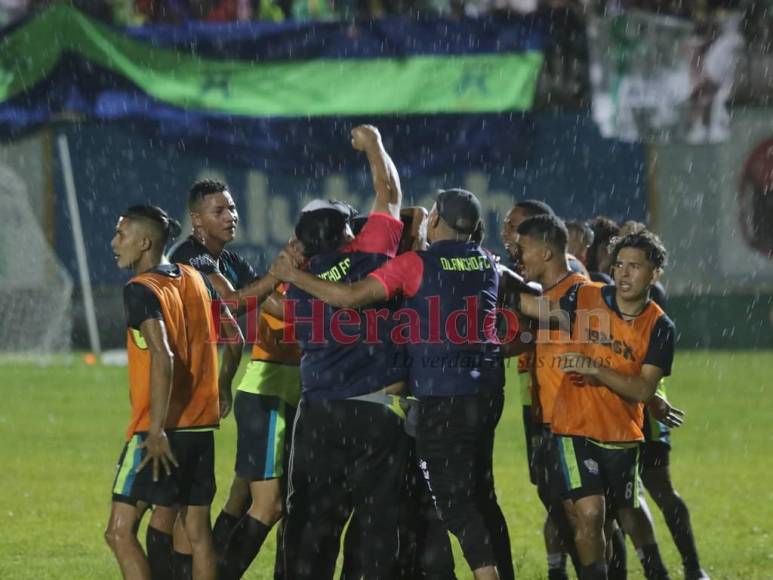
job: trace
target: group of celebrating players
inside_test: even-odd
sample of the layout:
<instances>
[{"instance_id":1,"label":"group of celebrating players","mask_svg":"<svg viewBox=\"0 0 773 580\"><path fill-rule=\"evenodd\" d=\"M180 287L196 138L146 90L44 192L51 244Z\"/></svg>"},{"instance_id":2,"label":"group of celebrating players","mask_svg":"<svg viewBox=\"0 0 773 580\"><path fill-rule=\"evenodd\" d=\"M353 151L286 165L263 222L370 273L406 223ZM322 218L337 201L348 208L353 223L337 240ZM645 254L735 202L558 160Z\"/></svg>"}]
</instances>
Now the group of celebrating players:
<instances>
[{"instance_id":1,"label":"group of celebrating players","mask_svg":"<svg viewBox=\"0 0 773 580\"><path fill-rule=\"evenodd\" d=\"M457 538L475 579L515 578L507 523L497 501L493 473L494 435L503 410L505 390L521 390L530 476L547 511L544 529L549 579L567 578L568 559L581 579L626 577L625 533L630 536L648 579L668 579L639 484L641 480L662 512L682 557L687 579L703 579L686 505L674 490L669 476L669 427L680 426L684 414L667 403L662 379L672 370L675 328L663 309L664 297L659 281L667 254L658 238L639 224L562 222L544 202L518 202L505 217L501 236L510 258L502 262L483 247L482 209L475 195L459 188L440 191L431 210L403 207L399 176L376 128L365 124L352 130L352 146L367 155L375 192L374 206L365 218L341 201L314 200L301 210L293 237L262 278L244 258L225 248L237 232L238 214L226 184L205 179L194 184L187 199L194 232L165 253L166 245L180 234L180 225L156 206L132 206L121 215L111 244L118 266L135 271L124 291L132 416L117 469L106 537L125 579L241 579L273 526L279 522L274 578L332 579L344 534L342 579L455 579L449 532ZM215 492L214 431L233 408L237 429L235 474L226 503L211 526L210 511ZM252 357L233 397L232 386L245 339L234 317L245 314ZM136 535L144 512L151 511L144 551Z\"/></svg>"}]
</instances>

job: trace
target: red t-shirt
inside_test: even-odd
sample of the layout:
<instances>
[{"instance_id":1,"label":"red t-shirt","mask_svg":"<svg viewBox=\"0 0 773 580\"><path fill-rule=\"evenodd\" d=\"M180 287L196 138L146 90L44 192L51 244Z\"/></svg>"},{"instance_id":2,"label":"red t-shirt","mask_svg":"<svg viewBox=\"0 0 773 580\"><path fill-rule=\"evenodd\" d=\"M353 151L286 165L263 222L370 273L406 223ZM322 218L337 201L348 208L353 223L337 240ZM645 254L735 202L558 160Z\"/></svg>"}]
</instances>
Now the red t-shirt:
<instances>
[{"instance_id":1,"label":"red t-shirt","mask_svg":"<svg viewBox=\"0 0 773 580\"><path fill-rule=\"evenodd\" d=\"M402 233L403 225L402 221L384 212L375 212L370 214L367 221L359 233L342 251L347 252L359 252L381 254L394 258L398 249Z\"/></svg>"},{"instance_id":2,"label":"red t-shirt","mask_svg":"<svg viewBox=\"0 0 773 580\"><path fill-rule=\"evenodd\" d=\"M423 276L424 266L423 261L415 251L409 251L388 261L381 267L369 274L380 282L386 290L388 300L398 293L406 297L413 297L421 287Z\"/></svg>"}]
</instances>

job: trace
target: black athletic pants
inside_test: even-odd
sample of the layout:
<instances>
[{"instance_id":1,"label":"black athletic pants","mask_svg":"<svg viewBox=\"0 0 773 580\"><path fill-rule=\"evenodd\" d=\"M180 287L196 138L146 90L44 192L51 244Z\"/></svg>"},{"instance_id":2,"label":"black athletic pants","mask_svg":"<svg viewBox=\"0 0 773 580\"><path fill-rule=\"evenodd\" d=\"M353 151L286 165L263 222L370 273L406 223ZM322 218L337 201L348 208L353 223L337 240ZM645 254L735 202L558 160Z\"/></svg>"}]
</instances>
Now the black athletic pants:
<instances>
[{"instance_id":1,"label":"black athletic pants","mask_svg":"<svg viewBox=\"0 0 773 580\"><path fill-rule=\"evenodd\" d=\"M503 578L512 576L512 564L507 527L494 491L493 464L494 431L502 412L504 400L503 389L485 389L478 396L426 397L421 399L416 443L418 460L436 504L441 519L445 525L459 540L466 560L472 571L485 566L497 565Z\"/></svg>"},{"instance_id":2,"label":"black athletic pants","mask_svg":"<svg viewBox=\"0 0 773 580\"><path fill-rule=\"evenodd\" d=\"M333 578L341 531L352 510L357 510L357 533L363 536L357 540L359 561L355 565L368 580L390 580L394 578L398 545L398 499L405 463L406 440L401 419L387 407L375 403L344 400L302 400L298 408L294 428L289 477L288 511L284 537L286 576L288 580L304 579L325 580Z\"/></svg>"}]
</instances>

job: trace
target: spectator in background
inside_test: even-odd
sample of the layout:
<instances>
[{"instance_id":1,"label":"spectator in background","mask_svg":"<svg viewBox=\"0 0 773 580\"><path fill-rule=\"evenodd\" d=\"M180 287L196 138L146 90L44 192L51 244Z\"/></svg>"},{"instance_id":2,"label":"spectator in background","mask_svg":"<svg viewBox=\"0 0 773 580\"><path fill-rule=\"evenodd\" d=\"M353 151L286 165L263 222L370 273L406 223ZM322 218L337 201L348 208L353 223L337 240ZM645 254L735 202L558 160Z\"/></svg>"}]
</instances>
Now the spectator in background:
<instances>
[{"instance_id":1,"label":"spectator in background","mask_svg":"<svg viewBox=\"0 0 773 580\"><path fill-rule=\"evenodd\" d=\"M687 139L689 143L717 143L726 140L729 136L730 117L726 105L734 85L737 69L744 46L744 39L740 32L741 16L737 14L725 14L723 17L698 28L692 60L692 93L690 97L692 123Z\"/></svg>"},{"instance_id":2,"label":"spectator in background","mask_svg":"<svg viewBox=\"0 0 773 580\"><path fill-rule=\"evenodd\" d=\"M590 96L588 69L589 64L588 45L586 30L586 8L581 2L566 0L542 0L537 9L538 15L549 23L550 40L545 51L545 63L540 80L541 86L540 93L546 97L545 105L549 106L575 104Z\"/></svg>"},{"instance_id":3,"label":"spectator in background","mask_svg":"<svg viewBox=\"0 0 773 580\"><path fill-rule=\"evenodd\" d=\"M143 15L148 22L177 24L192 20L197 20L215 22L237 21L238 0L136 0L136 6L139 13Z\"/></svg>"}]
</instances>

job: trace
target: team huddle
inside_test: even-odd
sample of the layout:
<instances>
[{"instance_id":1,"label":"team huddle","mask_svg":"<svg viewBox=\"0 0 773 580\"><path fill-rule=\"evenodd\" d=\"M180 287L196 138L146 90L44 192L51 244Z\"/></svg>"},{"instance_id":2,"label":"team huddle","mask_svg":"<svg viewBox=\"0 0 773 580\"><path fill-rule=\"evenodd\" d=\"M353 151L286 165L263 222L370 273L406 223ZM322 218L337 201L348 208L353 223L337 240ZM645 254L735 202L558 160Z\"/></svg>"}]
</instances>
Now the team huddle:
<instances>
[{"instance_id":1,"label":"team huddle","mask_svg":"<svg viewBox=\"0 0 773 580\"><path fill-rule=\"evenodd\" d=\"M515 579L508 526L497 499L493 473L494 438L507 393L521 392L530 477L546 510L544 533L549 579L568 578L568 563L581 579L626 578L626 534L631 538L647 579L670 578L659 553L640 481L659 507L680 552L687 579L708 579L698 560L687 507L672 487L669 470L669 428L680 426L684 414L667 403L664 382L673 361L675 328L665 312L665 295L658 281L668 256L659 239L638 223L562 222L548 205L531 199L516 204L505 217L501 236L508 255L503 261L485 249L482 205L473 193L460 189L440 190L431 209L402 207L401 180L376 128L365 124L352 130L352 147L366 154L376 196L366 217L341 201L313 200L301 210L292 239L263 276L226 245L234 239L239 215L226 185L209 179L193 184L187 200L194 232L165 253L168 243L180 234L180 225L156 206L132 206L119 217L112 246L118 266L135 271L124 291L132 416L116 474L106 538L126 579L241 579L273 527L278 525L275 579L331 579L343 544L342 579L455 579L449 532L459 540L466 563L476 579ZM232 409L238 426L234 476L227 500L212 526L209 513L215 496L214 431ZM250 361L232 396L245 339L234 317L246 315ZM137 538L139 522L150 511L145 550Z\"/></svg>"}]
</instances>

